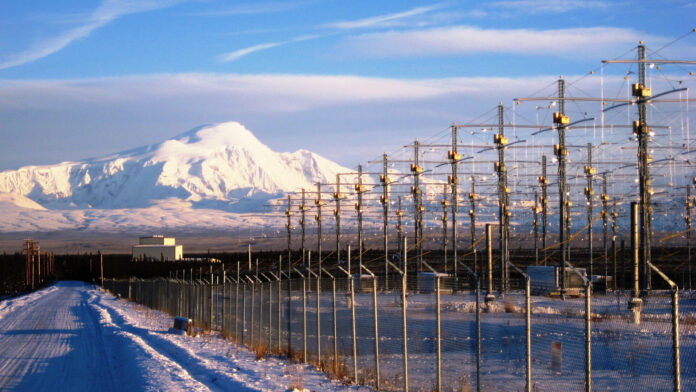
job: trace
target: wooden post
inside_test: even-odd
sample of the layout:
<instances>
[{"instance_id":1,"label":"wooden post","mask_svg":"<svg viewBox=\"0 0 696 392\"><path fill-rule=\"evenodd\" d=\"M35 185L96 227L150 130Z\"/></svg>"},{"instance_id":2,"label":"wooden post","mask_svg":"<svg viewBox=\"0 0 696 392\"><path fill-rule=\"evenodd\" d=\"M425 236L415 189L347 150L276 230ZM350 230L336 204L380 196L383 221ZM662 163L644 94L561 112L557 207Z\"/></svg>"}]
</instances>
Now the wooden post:
<instances>
[{"instance_id":1,"label":"wooden post","mask_svg":"<svg viewBox=\"0 0 696 392\"><path fill-rule=\"evenodd\" d=\"M100 262L101 278L101 287L103 290L104 286L104 281L103 262L103 256L101 253L101 251L99 251Z\"/></svg>"}]
</instances>

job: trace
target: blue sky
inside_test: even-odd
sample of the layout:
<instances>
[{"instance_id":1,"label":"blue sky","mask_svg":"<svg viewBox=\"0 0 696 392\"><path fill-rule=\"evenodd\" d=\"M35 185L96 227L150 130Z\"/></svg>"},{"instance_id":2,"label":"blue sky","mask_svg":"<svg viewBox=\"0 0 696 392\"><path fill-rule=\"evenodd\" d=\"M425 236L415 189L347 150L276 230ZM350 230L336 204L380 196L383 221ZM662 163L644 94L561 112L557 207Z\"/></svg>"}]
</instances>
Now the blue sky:
<instances>
[{"instance_id":1,"label":"blue sky","mask_svg":"<svg viewBox=\"0 0 696 392\"><path fill-rule=\"evenodd\" d=\"M433 135L452 122L474 117L503 100L532 93L561 75L580 75L598 67L602 58L613 58L631 50L642 39L651 49L660 47L696 27L696 1L639 2L590 0L452 1L254 1L186 0L24 1L0 0L0 170L31 164L45 164L97 156L167 139L201 124L233 120L241 122L273 149L284 151L307 148L350 167L418 137ZM660 54L694 58L695 37L680 41Z\"/></svg>"}]
</instances>

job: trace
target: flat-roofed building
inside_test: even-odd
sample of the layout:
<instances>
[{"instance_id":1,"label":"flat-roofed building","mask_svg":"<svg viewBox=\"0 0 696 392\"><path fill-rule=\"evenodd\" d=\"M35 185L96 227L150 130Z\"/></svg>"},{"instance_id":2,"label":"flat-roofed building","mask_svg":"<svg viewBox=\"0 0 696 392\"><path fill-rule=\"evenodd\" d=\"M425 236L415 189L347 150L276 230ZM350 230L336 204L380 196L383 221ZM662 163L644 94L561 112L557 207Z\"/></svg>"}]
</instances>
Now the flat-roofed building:
<instances>
[{"instance_id":1,"label":"flat-roofed building","mask_svg":"<svg viewBox=\"0 0 696 392\"><path fill-rule=\"evenodd\" d=\"M152 235L154 236L140 237L138 245L133 246L132 251L132 256L134 260L155 260L170 261L181 260L183 257L183 245L176 245L175 238L168 238L161 235Z\"/></svg>"}]
</instances>

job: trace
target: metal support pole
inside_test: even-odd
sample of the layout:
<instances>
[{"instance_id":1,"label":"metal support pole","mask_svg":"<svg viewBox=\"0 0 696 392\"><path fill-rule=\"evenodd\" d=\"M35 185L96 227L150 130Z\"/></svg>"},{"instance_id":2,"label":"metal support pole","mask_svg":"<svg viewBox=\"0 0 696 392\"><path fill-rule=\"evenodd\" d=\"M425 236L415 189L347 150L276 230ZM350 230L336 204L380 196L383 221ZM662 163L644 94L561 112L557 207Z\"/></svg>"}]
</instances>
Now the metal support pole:
<instances>
[{"instance_id":1,"label":"metal support pole","mask_svg":"<svg viewBox=\"0 0 696 392\"><path fill-rule=\"evenodd\" d=\"M242 305L243 303L242 312L242 317L241 336L241 343L245 345L245 341L246 319L246 284L245 282L242 286Z\"/></svg>"},{"instance_id":2,"label":"metal support pole","mask_svg":"<svg viewBox=\"0 0 696 392\"><path fill-rule=\"evenodd\" d=\"M320 267L317 275L316 286L316 313L317 341L317 365L322 369L321 354L321 325L320 321L321 309L320 303L321 299L321 279L319 274L322 272Z\"/></svg>"},{"instance_id":3,"label":"metal support pole","mask_svg":"<svg viewBox=\"0 0 696 392\"><path fill-rule=\"evenodd\" d=\"M539 264L539 258L538 243L539 233L538 214L540 211L540 207L538 201L538 195L535 190L534 196L533 217L534 243L535 266Z\"/></svg>"},{"instance_id":4,"label":"metal support pole","mask_svg":"<svg viewBox=\"0 0 696 392\"><path fill-rule=\"evenodd\" d=\"M264 290L263 283L259 283L259 302L258 309L259 317L257 329L257 345L261 346L263 339L262 340L263 318L263 308Z\"/></svg>"},{"instance_id":5,"label":"metal support pole","mask_svg":"<svg viewBox=\"0 0 696 392\"><path fill-rule=\"evenodd\" d=\"M317 224L317 263L319 267L318 270L318 275L321 276L322 272L322 241L322 207L324 203L322 199L321 192L321 183L317 181L317 199L315 200L315 204L317 209L317 213L315 217ZM319 290L318 286L316 290Z\"/></svg>"},{"instance_id":6,"label":"metal support pole","mask_svg":"<svg viewBox=\"0 0 696 392\"><path fill-rule=\"evenodd\" d=\"M505 163L505 147L508 142L504 134L504 107L501 102L498 106L498 134L494 134L494 141L498 154L498 160L495 165L495 169L498 177L498 191L499 234L502 274L501 291L506 293L509 288L509 270L508 266L509 256L509 217L511 213L509 204L507 170Z\"/></svg>"},{"instance_id":7,"label":"metal support pole","mask_svg":"<svg viewBox=\"0 0 696 392\"><path fill-rule=\"evenodd\" d=\"M469 213L470 219L470 240L474 261L474 271L478 271L478 267L477 251L475 243L476 231L476 200L477 198L475 184L475 176L472 175L470 178L471 182L471 192L469 193L470 207Z\"/></svg>"},{"instance_id":8,"label":"metal support pole","mask_svg":"<svg viewBox=\"0 0 696 392\"><path fill-rule=\"evenodd\" d=\"M251 302L250 306L251 312L249 333L251 341L250 340L250 345L253 346L254 344L254 338L255 310L254 306L255 302L255 288L256 284L255 282L250 285L251 295Z\"/></svg>"},{"instance_id":9,"label":"metal support pole","mask_svg":"<svg viewBox=\"0 0 696 392\"><path fill-rule=\"evenodd\" d=\"M302 278L303 292L303 363L307 364L307 319L306 298L306 294L307 290L306 283L306 278Z\"/></svg>"},{"instance_id":10,"label":"metal support pole","mask_svg":"<svg viewBox=\"0 0 696 392\"><path fill-rule=\"evenodd\" d=\"M440 277L436 275L435 281L436 301L436 351L437 367L436 365L437 373L437 391L440 392L442 389L442 383L441 342L441 320L440 297Z\"/></svg>"},{"instance_id":11,"label":"metal support pole","mask_svg":"<svg viewBox=\"0 0 696 392\"><path fill-rule=\"evenodd\" d=\"M388 258L389 254L388 249L388 222L389 200L389 186L390 180L388 177L388 156L385 152L383 155L383 173L380 178L383 190L383 193L380 199L383 210L383 233L384 263L384 268L385 286L388 291L389 288L389 277Z\"/></svg>"},{"instance_id":12,"label":"metal support pole","mask_svg":"<svg viewBox=\"0 0 696 392\"><path fill-rule=\"evenodd\" d=\"M640 324L640 317L642 306L642 301L640 297L639 272L640 261L639 254L639 248L640 240L638 226L639 226L638 219L639 219L638 206L637 202L631 202L631 241L632 255L634 267L634 280L632 296L631 300L629 302L628 307L633 313L633 320L635 324Z\"/></svg>"},{"instance_id":13,"label":"metal support pole","mask_svg":"<svg viewBox=\"0 0 696 392\"><path fill-rule=\"evenodd\" d=\"M221 302L222 300L221 307L221 329L228 333L228 331L225 327L225 318L226 314L225 309L226 303L225 299L226 279L226 274L225 267L224 263L220 266L222 266L222 295Z\"/></svg>"},{"instance_id":14,"label":"metal support pole","mask_svg":"<svg viewBox=\"0 0 696 392\"><path fill-rule=\"evenodd\" d=\"M340 256L340 224L341 206L340 199L342 198L340 186L340 174L336 174L336 189L334 193L335 207L334 211L335 223L336 239L335 237L336 245L337 264L340 264L341 261Z\"/></svg>"},{"instance_id":15,"label":"metal support pole","mask_svg":"<svg viewBox=\"0 0 696 392\"><path fill-rule=\"evenodd\" d=\"M301 242L302 262L303 268L306 264L305 255L306 248L305 246L306 234L306 210L307 210L305 194L305 190L306 189L302 188L301 195L301 204L299 207L301 215L300 221L299 221L301 229Z\"/></svg>"},{"instance_id":16,"label":"metal support pole","mask_svg":"<svg viewBox=\"0 0 696 392\"><path fill-rule=\"evenodd\" d=\"M333 315L332 321L333 331L333 341L334 371L338 371L338 353L337 330L337 318L336 285L336 279L332 277L332 301L333 307L332 305Z\"/></svg>"},{"instance_id":17,"label":"metal support pole","mask_svg":"<svg viewBox=\"0 0 696 392\"><path fill-rule=\"evenodd\" d=\"M375 352L375 361L376 383L376 388L379 392L380 388L380 370L379 347L379 339L378 316L378 311L377 288L377 279L374 275L372 280L373 286L373 312L374 330Z\"/></svg>"},{"instance_id":18,"label":"metal support pole","mask_svg":"<svg viewBox=\"0 0 696 392\"><path fill-rule=\"evenodd\" d=\"M288 263L287 296L287 304L286 311L287 315L286 318L288 334L288 355L291 359L293 357L292 346L292 321L291 317L292 313L291 311L292 301L291 285L292 269L292 262L290 258L288 258Z\"/></svg>"},{"instance_id":19,"label":"metal support pole","mask_svg":"<svg viewBox=\"0 0 696 392\"><path fill-rule=\"evenodd\" d=\"M423 255L422 248L423 233L422 228L422 223L424 206L422 204L422 191L420 188L420 175L423 171L423 169L419 164L419 152L420 142L417 140L414 141L414 162L411 166L411 171L414 177L414 184L412 190L414 209L414 242L417 252L416 274L420 272L422 268Z\"/></svg>"},{"instance_id":20,"label":"metal support pole","mask_svg":"<svg viewBox=\"0 0 696 392\"><path fill-rule=\"evenodd\" d=\"M672 290L672 327L673 349L673 391L676 392L681 392L681 383L680 360L680 343L679 320L679 291L675 284Z\"/></svg>"},{"instance_id":21,"label":"metal support pole","mask_svg":"<svg viewBox=\"0 0 696 392\"><path fill-rule=\"evenodd\" d=\"M452 129L452 149L448 156L451 163L451 175L448 181L451 186L451 208L452 230L452 257L454 282L453 285L453 292L456 293L458 289L458 257L457 234L458 195L458 186L459 182L458 175L458 163L461 158L457 151L457 128L456 124L453 124Z\"/></svg>"},{"instance_id":22,"label":"metal support pole","mask_svg":"<svg viewBox=\"0 0 696 392\"><path fill-rule=\"evenodd\" d=\"M539 180L541 186L542 194L541 198L542 216L542 244L544 265L546 265L547 259L547 227L548 207L548 203L547 188L549 181L547 177L547 162L546 155L542 155L542 174Z\"/></svg>"},{"instance_id":23,"label":"metal support pole","mask_svg":"<svg viewBox=\"0 0 696 392\"><path fill-rule=\"evenodd\" d=\"M448 215L447 211L449 206L448 191L447 186L445 183L443 186L443 197L441 200L441 204L443 209L441 218L442 226L442 236L443 258L443 268L446 272L448 268L447 248L448 237L447 236L447 229Z\"/></svg>"},{"instance_id":24,"label":"metal support pole","mask_svg":"<svg viewBox=\"0 0 696 392\"><path fill-rule=\"evenodd\" d=\"M238 330L238 323L239 315L238 308L239 300L238 302L239 296L240 271L240 263L241 262L237 261L237 270L235 286L235 317L234 315L235 321L235 339L238 343L240 340Z\"/></svg>"},{"instance_id":25,"label":"metal support pole","mask_svg":"<svg viewBox=\"0 0 696 392\"><path fill-rule=\"evenodd\" d=\"M585 370L585 392L591 392L592 388L591 358L591 280L586 281L585 294L585 322L586 326L585 335L585 353L586 357Z\"/></svg>"},{"instance_id":26,"label":"metal support pole","mask_svg":"<svg viewBox=\"0 0 696 392\"><path fill-rule=\"evenodd\" d=\"M481 311L480 304L481 282L481 275L477 275L476 278L476 345L476 373L477 377L476 382L476 388L477 392L481 392L481 363L482 359L481 334L481 319L480 315Z\"/></svg>"},{"instance_id":27,"label":"metal support pole","mask_svg":"<svg viewBox=\"0 0 696 392\"><path fill-rule=\"evenodd\" d=\"M587 186L584 191L586 197L587 209L588 231L588 242L589 264L589 276L593 276L593 223L593 198L594 194L593 185L593 178L595 170L592 166L592 143L587 143L587 164L584 171L587 181ZM603 215L606 215L606 207L603 210ZM607 262L605 253L605 266ZM606 249L606 242L605 244L605 251ZM606 234L606 227L605 232Z\"/></svg>"},{"instance_id":28,"label":"metal support pole","mask_svg":"<svg viewBox=\"0 0 696 392\"><path fill-rule=\"evenodd\" d=\"M486 239L487 261L487 270L488 280L487 294L485 298L486 303L492 302L495 298L493 294L493 266L492 235L492 229L491 224L486 224L485 231L486 229Z\"/></svg>"},{"instance_id":29,"label":"metal support pole","mask_svg":"<svg viewBox=\"0 0 696 392\"><path fill-rule=\"evenodd\" d=\"M280 278L281 274L279 272L278 276L277 287L278 291L277 295L278 299L277 309L278 313L278 320L276 321L278 325L276 329L276 338L277 342L276 342L278 349L278 354L282 351L280 347L280 338L281 332L280 330L281 322L280 318L283 313L282 310L282 305L281 307L282 301L281 294L283 282Z\"/></svg>"},{"instance_id":30,"label":"metal support pole","mask_svg":"<svg viewBox=\"0 0 696 392\"><path fill-rule=\"evenodd\" d=\"M408 347L407 324L407 277L406 273L407 253L407 238L404 236L403 243L403 265L404 267L402 277L402 288L401 292L402 306L402 325L403 347L403 359L404 381L404 391L409 392L409 384L408 380L409 376L408 369Z\"/></svg>"},{"instance_id":31,"label":"metal support pole","mask_svg":"<svg viewBox=\"0 0 696 392\"><path fill-rule=\"evenodd\" d=\"M561 298L565 300L566 284L566 264L568 253L567 235L566 231L567 227L567 218L569 215L567 211L568 204L567 199L566 169L567 149L565 145L565 135L566 125L570 121L565 114L565 80L561 77L558 81L559 112L554 112L554 120L558 133L559 142L555 147L555 152L558 162L559 207L559 238L561 257L559 262L560 276L560 288Z\"/></svg>"},{"instance_id":32,"label":"metal support pole","mask_svg":"<svg viewBox=\"0 0 696 392\"><path fill-rule=\"evenodd\" d=\"M355 190L357 194L358 200L357 204L355 206L357 213L358 246L359 251L358 258L359 267L358 268L358 275L360 276L362 273L362 264L364 247L363 240L363 198L363 194L364 188L362 182L362 165L358 165L358 184L355 185Z\"/></svg>"},{"instance_id":33,"label":"metal support pole","mask_svg":"<svg viewBox=\"0 0 696 392\"><path fill-rule=\"evenodd\" d=\"M684 283L684 287L688 287L690 291L692 288L692 277L691 254L691 224L692 220L691 215L691 209L692 205L691 196L691 185L687 185L686 190L686 203L685 201L686 213L685 219L686 227L687 253L687 265L688 279Z\"/></svg>"},{"instance_id":34,"label":"metal support pole","mask_svg":"<svg viewBox=\"0 0 696 392\"><path fill-rule=\"evenodd\" d=\"M355 311L356 303L355 305L354 284L354 276L349 274L350 289L351 311L352 335L353 366L354 376L354 380L357 384L358 380L357 352L356 327Z\"/></svg>"},{"instance_id":35,"label":"metal support pole","mask_svg":"<svg viewBox=\"0 0 696 392\"><path fill-rule=\"evenodd\" d=\"M646 296L651 287L650 277L651 273L649 265L651 258L651 208L650 204L651 194L649 165L650 159L648 146L650 137L650 130L647 123L647 111L648 101L644 98L642 93L646 85L646 49L642 42L638 47L638 58L640 61L638 64L639 88L634 90L634 94L637 98L638 114L637 124L634 122L634 129L638 142L639 199L640 211L639 231L640 233L641 279L641 296Z\"/></svg>"},{"instance_id":36,"label":"metal support pole","mask_svg":"<svg viewBox=\"0 0 696 392\"><path fill-rule=\"evenodd\" d=\"M532 373L531 350L531 281L528 275L525 280L525 312L526 348L526 392L532 392Z\"/></svg>"},{"instance_id":37,"label":"metal support pole","mask_svg":"<svg viewBox=\"0 0 696 392\"><path fill-rule=\"evenodd\" d=\"M210 309L209 322L210 330L213 330L214 314L214 286L215 288L214 281L214 277L212 263L209 267L210 283Z\"/></svg>"},{"instance_id":38,"label":"metal support pole","mask_svg":"<svg viewBox=\"0 0 696 392\"><path fill-rule=\"evenodd\" d=\"M403 239L403 228L402 224L403 212L401 208L401 203L402 199L401 196L398 196L397 201L397 208L396 212L397 220L397 241L399 245L399 251L398 253L400 254L404 251L401 249L401 245L403 242L402 237Z\"/></svg>"}]
</instances>

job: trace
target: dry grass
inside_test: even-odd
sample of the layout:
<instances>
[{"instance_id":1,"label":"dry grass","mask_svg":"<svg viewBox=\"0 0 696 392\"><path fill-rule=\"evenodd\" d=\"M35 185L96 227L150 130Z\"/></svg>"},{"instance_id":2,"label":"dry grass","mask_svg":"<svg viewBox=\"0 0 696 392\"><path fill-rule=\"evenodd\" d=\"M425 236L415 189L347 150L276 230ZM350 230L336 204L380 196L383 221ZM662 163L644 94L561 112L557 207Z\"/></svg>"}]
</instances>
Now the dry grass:
<instances>
[{"instance_id":1,"label":"dry grass","mask_svg":"<svg viewBox=\"0 0 696 392\"><path fill-rule=\"evenodd\" d=\"M269 353L268 346L266 343L258 343L251 347L251 349L255 354L256 360L260 360L265 358Z\"/></svg>"},{"instance_id":2,"label":"dry grass","mask_svg":"<svg viewBox=\"0 0 696 392\"><path fill-rule=\"evenodd\" d=\"M506 313L514 313L518 312L518 310L516 306L514 304L512 300L506 298L504 304L504 309Z\"/></svg>"},{"instance_id":3,"label":"dry grass","mask_svg":"<svg viewBox=\"0 0 696 392\"><path fill-rule=\"evenodd\" d=\"M298 365L287 365L286 368L286 375L288 375L290 380L288 387L289 390L297 390L301 391L304 390L305 380L305 370L304 366Z\"/></svg>"}]
</instances>

